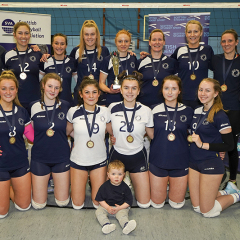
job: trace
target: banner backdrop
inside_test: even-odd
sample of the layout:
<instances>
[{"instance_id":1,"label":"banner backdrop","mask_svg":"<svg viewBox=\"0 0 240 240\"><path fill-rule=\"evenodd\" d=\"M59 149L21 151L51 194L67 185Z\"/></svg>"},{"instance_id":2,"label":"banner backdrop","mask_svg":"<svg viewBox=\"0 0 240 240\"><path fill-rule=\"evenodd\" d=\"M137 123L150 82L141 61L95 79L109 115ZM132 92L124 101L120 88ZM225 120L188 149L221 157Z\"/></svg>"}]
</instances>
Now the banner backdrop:
<instances>
[{"instance_id":1,"label":"banner backdrop","mask_svg":"<svg viewBox=\"0 0 240 240\"><path fill-rule=\"evenodd\" d=\"M186 23L190 20L197 20L202 24L203 28L203 33L201 41L202 44L208 44L209 30L210 16L210 12L203 13L188 13L166 14L149 14L149 35L153 29L160 29L164 32L166 44L164 48L164 55L170 56L174 52L177 47L186 45L185 30Z\"/></svg>"},{"instance_id":2,"label":"banner backdrop","mask_svg":"<svg viewBox=\"0 0 240 240\"><path fill-rule=\"evenodd\" d=\"M15 47L15 43L13 35L13 27L15 23L22 21L28 23L30 27L31 31L30 45L31 44L37 44L50 46L51 42L51 15L47 14L40 14L26 13L18 12L0 11L0 21L1 25L0 32L0 45L2 45L7 51L13 49L11 48Z\"/></svg>"}]
</instances>

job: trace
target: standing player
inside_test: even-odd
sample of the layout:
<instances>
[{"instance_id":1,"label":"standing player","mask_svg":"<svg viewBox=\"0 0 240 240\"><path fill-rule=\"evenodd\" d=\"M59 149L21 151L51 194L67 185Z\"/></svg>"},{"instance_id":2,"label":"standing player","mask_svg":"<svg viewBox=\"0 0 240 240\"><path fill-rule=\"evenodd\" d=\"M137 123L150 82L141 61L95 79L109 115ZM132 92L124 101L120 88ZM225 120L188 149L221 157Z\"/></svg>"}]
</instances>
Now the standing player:
<instances>
[{"instance_id":1,"label":"standing player","mask_svg":"<svg viewBox=\"0 0 240 240\"><path fill-rule=\"evenodd\" d=\"M24 211L29 209L31 205L31 177L29 171L29 165L24 141L23 134L32 142L34 134L28 113L20 104L17 94L19 86L16 78L12 71L3 71L0 77L0 119L1 123L0 130L0 144L1 148L0 163L0 190L1 194L0 201L0 218L6 217L8 213L10 202L9 203L10 193L10 181L12 185L14 193L14 203L16 208L21 211Z\"/></svg>"},{"instance_id":2,"label":"standing player","mask_svg":"<svg viewBox=\"0 0 240 240\"><path fill-rule=\"evenodd\" d=\"M55 201L58 206L62 207L67 205L69 201L69 184L70 154L70 150L67 139L66 130L67 122L66 117L70 104L63 100L59 100L58 95L62 87L62 82L60 76L55 73L48 73L43 78L41 82L41 90L42 94L41 99L31 104L31 118L34 128L35 141L32 150L31 166L32 180L32 206L36 209L42 209L47 205L48 182L51 172L52 174L55 188L54 189Z\"/></svg>"},{"instance_id":3,"label":"standing player","mask_svg":"<svg viewBox=\"0 0 240 240\"><path fill-rule=\"evenodd\" d=\"M191 20L186 24L186 28L185 32L188 45L182 47L178 47L172 55L171 57L178 61L178 70L177 68L178 75L181 79L183 84L183 103L187 105L192 107L193 109L200 104L197 98L197 91L200 81L204 78L208 77L208 70L213 54L214 54L211 46L207 45L201 45L200 43L201 37L203 33L203 28L200 22L195 20Z\"/></svg>"},{"instance_id":4,"label":"standing player","mask_svg":"<svg viewBox=\"0 0 240 240\"><path fill-rule=\"evenodd\" d=\"M190 197L194 210L199 213L202 213L204 217L215 217L219 215L221 211L236 202L240 200L240 193L233 183L229 183L229 187L228 190L218 192L219 187L224 173L224 165L219 155L219 152L228 151L232 150L234 144L231 127L227 116L223 110L223 106L220 98L221 88L218 81L210 78L206 78L201 81L198 90L198 97L203 106L195 109L192 124L191 122L192 140L193 142L190 146L189 180Z\"/></svg>"},{"instance_id":5,"label":"standing player","mask_svg":"<svg viewBox=\"0 0 240 240\"><path fill-rule=\"evenodd\" d=\"M119 69L119 73L120 73L125 70L127 74L131 74L133 71L137 69L137 60L135 56L131 55L128 51L131 41L131 34L126 30L122 29L116 34L115 41L116 46L119 54L120 62ZM111 56L107 56L103 61L100 72L99 85L101 90L107 94L106 97L106 106L107 106L111 103L121 101L122 99L119 89L113 89L113 84L115 77L113 69L112 61L111 60Z\"/></svg>"},{"instance_id":6,"label":"standing player","mask_svg":"<svg viewBox=\"0 0 240 240\"><path fill-rule=\"evenodd\" d=\"M28 24L24 22L19 22L14 25L13 34L16 41L16 48L5 53L3 57L3 69L12 69L17 78L19 82L19 91L18 93L20 102L23 107L28 108L30 102L34 101L40 98L39 76L39 72L40 60L42 56L42 52L35 52L30 48L28 46L30 38L30 28Z\"/></svg>"},{"instance_id":7,"label":"standing player","mask_svg":"<svg viewBox=\"0 0 240 240\"><path fill-rule=\"evenodd\" d=\"M85 77L81 83L79 90L79 94L83 101L83 104L79 103L79 105L71 108L68 112L67 117L68 122L67 129L68 134L74 131L74 147L71 153L70 161L71 167L71 192L72 204L74 209L79 209L83 208L85 199L86 184L88 179L88 171L90 176L92 195L91 193L93 205L96 209L99 204L95 199L99 187L106 181L107 163L106 147L104 141L106 128L110 134L112 133L111 129L110 116L108 109L106 107L98 106L97 103L100 93L99 85L95 79L90 79L89 77Z\"/></svg>"},{"instance_id":8,"label":"standing player","mask_svg":"<svg viewBox=\"0 0 240 240\"><path fill-rule=\"evenodd\" d=\"M149 163L151 194L151 205L156 208L160 208L164 206L167 195L167 185L169 181L169 203L171 207L178 209L184 206L185 202L185 196L187 184L189 161L189 148L187 138L187 132L190 126L192 120L193 112L192 108L186 106L181 103L181 93L182 91L181 80L178 76L172 75L164 78L162 83L161 90L164 100L164 102L154 107L152 111L154 118L154 137L151 143L150 152Z\"/></svg>"},{"instance_id":9,"label":"standing player","mask_svg":"<svg viewBox=\"0 0 240 240\"><path fill-rule=\"evenodd\" d=\"M138 71L143 74L143 84L141 88L141 92L138 98L138 101L147 106L149 106L163 102L163 100L159 94L161 85L163 78L169 75L176 73L176 66L177 62L173 59L168 57L163 54L163 50L165 43L165 36L161 29L156 29L151 32L149 39L149 45L151 48L151 55L149 55L140 61Z\"/></svg>"},{"instance_id":10,"label":"standing player","mask_svg":"<svg viewBox=\"0 0 240 240\"><path fill-rule=\"evenodd\" d=\"M64 55L66 54L67 42L67 36L61 33L58 33L53 36L52 41L52 46L54 53L53 57L48 58L47 62L41 64L41 69L40 74L43 75L46 73L50 73L54 72L58 74L60 77L62 81L62 92L59 93L59 97L63 100L68 101L71 105L72 107L74 104L71 89L72 77L74 78L77 83L77 63L75 59L71 57Z\"/></svg>"},{"instance_id":11,"label":"standing player","mask_svg":"<svg viewBox=\"0 0 240 240\"><path fill-rule=\"evenodd\" d=\"M152 139L153 135L153 116L149 108L136 101L136 99L140 91L140 81L143 75L135 71L127 76L125 71L119 75L119 79L121 82L121 86L120 90L123 97L123 102L112 103L109 107L111 114L111 120L113 131L116 141L110 152L110 162L117 159L123 162L127 171L129 171L135 194L138 206L142 208L148 208L150 205L150 190L148 168L146 148L143 145L143 138L146 132Z\"/></svg>"},{"instance_id":12,"label":"standing player","mask_svg":"<svg viewBox=\"0 0 240 240\"><path fill-rule=\"evenodd\" d=\"M240 103L239 99L240 93L240 58L237 50L237 46L239 41L237 32L232 29L223 32L221 39L221 44L224 54L214 55L212 61L212 69L214 73L214 78L219 81L222 89L222 94L221 98L223 103L223 109L228 110L226 113L228 116L231 125L234 138L234 149L228 153L229 157L229 166L230 174L229 181L230 181L236 184L236 178L239 160L238 155L237 146L238 136L236 135L240 133Z\"/></svg>"},{"instance_id":13,"label":"standing player","mask_svg":"<svg viewBox=\"0 0 240 240\"><path fill-rule=\"evenodd\" d=\"M77 84L74 90L74 100L75 104L78 104L79 93L78 90L81 83L84 77L84 76L88 76L92 79L96 79L98 82L100 71L100 67L104 58L109 55L109 51L107 47L99 45L101 41L100 38L100 33L97 24L92 20L86 20L83 24L80 33L80 44L72 50L70 56L77 60L78 60L78 65L77 69L78 77ZM103 95L99 99L99 104L105 105L105 99Z\"/></svg>"}]
</instances>

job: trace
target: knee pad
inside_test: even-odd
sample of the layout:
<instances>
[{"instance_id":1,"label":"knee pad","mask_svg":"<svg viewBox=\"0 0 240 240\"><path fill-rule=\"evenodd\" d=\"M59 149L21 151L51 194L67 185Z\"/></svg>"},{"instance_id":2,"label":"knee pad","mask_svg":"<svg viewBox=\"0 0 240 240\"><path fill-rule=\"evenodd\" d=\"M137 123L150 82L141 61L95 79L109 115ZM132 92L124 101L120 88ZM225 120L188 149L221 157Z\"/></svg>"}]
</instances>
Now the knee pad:
<instances>
[{"instance_id":1,"label":"knee pad","mask_svg":"<svg viewBox=\"0 0 240 240\"><path fill-rule=\"evenodd\" d=\"M0 219L1 219L5 218L8 214L8 211L7 214L3 215L0 215Z\"/></svg>"},{"instance_id":2,"label":"knee pad","mask_svg":"<svg viewBox=\"0 0 240 240\"><path fill-rule=\"evenodd\" d=\"M26 211L30 209L31 205L31 202L30 205L26 208L24 209L20 207L15 203L14 204L16 209L18 209L20 211Z\"/></svg>"},{"instance_id":3,"label":"knee pad","mask_svg":"<svg viewBox=\"0 0 240 240\"><path fill-rule=\"evenodd\" d=\"M61 207L67 206L70 200L70 197L67 197L69 198L63 201L60 201L55 198L55 201L58 206Z\"/></svg>"},{"instance_id":4,"label":"knee pad","mask_svg":"<svg viewBox=\"0 0 240 240\"><path fill-rule=\"evenodd\" d=\"M158 208L158 209L163 207L165 203L165 200L163 203L159 204L154 203L152 200L150 200L151 204L152 207L157 208Z\"/></svg>"},{"instance_id":5,"label":"knee pad","mask_svg":"<svg viewBox=\"0 0 240 240\"><path fill-rule=\"evenodd\" d=\"M79 210L83 208L84 207L84 203L80 206L78 206L74 205L73 201L72 200L72 205L75 210Z\"/></svg>"},{"instance_id":6,"label":"knee pad","mask_svg":"<svg viewBox=\"0 0 240 240\"><path fill-rule=\"evenodd\" d=\"M99 205L94 204L93 200L92 202L93 206L95 209L98 209Z\"/></svg>"},{"instance_id":7,"label":"knee pad","mask_svg":"<svg viewBox=\"0 0 240 240\"><path fill-rule=\"evenodd\" d=\"M200 206L199 206L194 207L193 205L193 210L198 213L201 213L200 208Z\"/></svg>"},{"instance_id":8,"label":"knee pad","mask_svg":"<svg viewBox=\"0 0 240 240\"><path fill-rule=\"evenodd\" d=\"M148 203L144 204L142 204L137 201L137 205L141 208L149 208L151 203L151 199Z\"/></svg>"},{"instance_id":9,"label":"knee pad","mask_svg":"<svg viewBox=\"0 0 240 240\"><path fill-rule=\"evenodd\" d=\"M169 199L169 204L172 208L177 209L179 209L183 207L185 203L185 198L184 201L183 201L179 203L174 202Z\"/></svg>"},{"instance_id":10,"label":"knee pad","mask_svg":"<svg viewBox=\"0 0 240 240\"><path fill-rule=\"evenodd\" d=\"M214 206L209 212L205 213L203 213L203 216L208 218L213 217L219 216L221 211L222 211L222 208L220 204L216 199L215 202Z\"/></svg>"},{"instance_id":11,"label":"knee pad","mask_svg":"<svg viewBox=\"0 0 240 240\"><path fill-rule=\"evenodd\" d=\"M40 204L41 203L36 203L32 198L32 205L34 209L39 210L45 208L45 207L47 203L47 202Z\"/></svg>"}]
</instances>

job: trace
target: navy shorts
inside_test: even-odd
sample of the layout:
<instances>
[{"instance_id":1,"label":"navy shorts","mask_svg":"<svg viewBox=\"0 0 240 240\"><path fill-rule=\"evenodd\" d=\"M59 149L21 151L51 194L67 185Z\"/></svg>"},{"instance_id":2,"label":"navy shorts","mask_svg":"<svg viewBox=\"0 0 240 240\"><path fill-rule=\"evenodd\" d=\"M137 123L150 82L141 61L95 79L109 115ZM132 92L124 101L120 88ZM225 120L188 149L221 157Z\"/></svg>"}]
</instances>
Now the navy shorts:
<instances>
[{"instance_id":1,"label":"navy shorts","mask_svg":"<svg viewBox=\"0 0 240 240\"><path fill-rule=\"evenodd\" d=\"M163 169L156 166L150 163L149 164L149 171L154 175L158 177L182 177L187 175L188 173L188 168L182 169Z\"/></svg>"},{"instance_id":2,"label":"navy shorts","mask_svg":"<svg viewBox=\"0 0 240 240\"><path fill-rule=\"evenodd\" d=\"M119 153L112 147L110 151L110 155L109 162L116 160L120 160L125 166L125 171L129 171L131 173L145 172L148 171L148 166L146 149L144 148L139 152L133 155L124 155Z\"/></svg>"},{"instance_id":3,"label":"navy shorts","mask_svg":"<svg viewBox=\"0 0 240 240\"><path fill-rule=\"evenodd\" d=\"M52 172L53 173L60 173L68 171L70 168L70 162L69 160L61 163L44 163L35 161L31 161L31 173L38 176L44 176Z\"/></svg>"},{"instance_id":4,"label":"navy shorts","mask_svg":"<svg viewBox=\"0 0 240 240\"><path fill-rule=\"evenodd\" d=\"M7 181L11 179L11 178L15 178L24 176L26 174L30 171L30 169L29 165L27 165L23 167L15 170L7 171L0 171L0 181Z\"/></svg>"},{"instance_id":5,"label":"navy shorts","mask_svg":"<svg viewBox=\"0 0 240 240\"><path fill-rule=\"evenodd\" d=\"M73 168L80 170L87 171L91 171L99 168L104 167L107 165L107 160L104 161L98 164L90 166L82 166L75 163L71 161L70 162L70 166Z\"/></svg>"},{"instance_id":6,"label":"navy shorts","mask_svg":"<svg viewBox=\"0 0 240 240\"><path fill-rule=\"evenodd\" d=\"M225 172L225 168L223 162L220 158L213 158L215 159L205 160L207 161L190 162L189 165L190 168L199 172L203 174L224 174Z\"/></svg>"}]
</instances>

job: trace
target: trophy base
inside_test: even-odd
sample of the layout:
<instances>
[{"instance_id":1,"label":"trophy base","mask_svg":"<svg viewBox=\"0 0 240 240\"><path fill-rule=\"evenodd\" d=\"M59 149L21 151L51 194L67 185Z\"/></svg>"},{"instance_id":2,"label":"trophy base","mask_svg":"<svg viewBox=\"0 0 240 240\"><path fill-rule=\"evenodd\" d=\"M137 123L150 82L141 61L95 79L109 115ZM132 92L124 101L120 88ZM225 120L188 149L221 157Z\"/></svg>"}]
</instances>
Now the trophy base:
<instances>
[{"instance_id":1,"label":"trophy base","mask_svg":"<svg viewBox=\"0 0 240 240\"><path fill-rule=\"evenodd\" d=\"M120 85L114 84L113 87L114 90L118 89L122 86Z\"/></svg>"}]
</instances>

